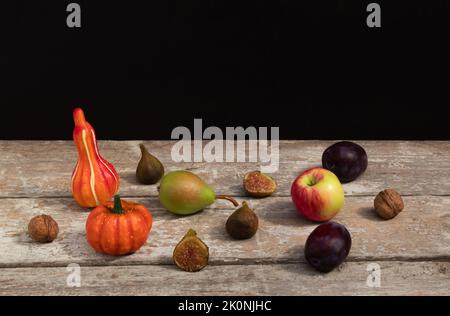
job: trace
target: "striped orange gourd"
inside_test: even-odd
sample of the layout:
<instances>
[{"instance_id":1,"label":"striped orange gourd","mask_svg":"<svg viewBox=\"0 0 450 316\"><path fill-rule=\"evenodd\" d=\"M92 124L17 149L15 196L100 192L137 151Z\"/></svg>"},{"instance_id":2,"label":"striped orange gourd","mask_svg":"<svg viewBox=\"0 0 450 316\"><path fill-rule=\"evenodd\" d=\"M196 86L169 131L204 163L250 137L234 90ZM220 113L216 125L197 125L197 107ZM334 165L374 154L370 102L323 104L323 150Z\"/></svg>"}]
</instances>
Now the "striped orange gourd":
<instances>
[{"instance_id":1,"label":"striped orange gourd","mask_svg":"<svg viewBox=\"0 0 450 316\"><path fill-rule=\"evenodd\" d=\"M119 176L112 164L103 158L99 153L94 129L86 120L82 109L76 108L73 112L73 117L75 125L73 133L73 138L78 151L78 160L72 175L72 191L74 199L83 207L94 207L101 205L110 200L117 192L119 188Z\"/></svg>"}]
</instances>

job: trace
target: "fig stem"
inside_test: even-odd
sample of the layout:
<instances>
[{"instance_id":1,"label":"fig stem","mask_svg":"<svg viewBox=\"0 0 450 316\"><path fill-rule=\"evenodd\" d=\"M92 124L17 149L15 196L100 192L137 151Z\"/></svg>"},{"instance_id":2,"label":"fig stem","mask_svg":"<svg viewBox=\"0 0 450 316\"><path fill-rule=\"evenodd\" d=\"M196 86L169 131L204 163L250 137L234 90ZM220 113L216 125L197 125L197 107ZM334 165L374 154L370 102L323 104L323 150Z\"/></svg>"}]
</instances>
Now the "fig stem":
<instances>
[{"instance_id":1,"label":"fig stem","mask_svg":"<svg viewBox=\"0 0 450 316\"><path fill-rule=\"evenodd\" d=\"M142 155L144 155L147 150L146 149L145 145L142 143L139 144L139 145Z\"/></svg>"},{"instance_id":2,"label":"fig stem","mask_svg":"<svg viewBox=\"0 0 450 316\"><path fill-rule=\"evenodd\" d=\"M234 198L224 195L216 195L216 199L220 199L227 200L231 202L232 202L235 207L239 206L239 204Z\"/></svg>"}]
</instances>

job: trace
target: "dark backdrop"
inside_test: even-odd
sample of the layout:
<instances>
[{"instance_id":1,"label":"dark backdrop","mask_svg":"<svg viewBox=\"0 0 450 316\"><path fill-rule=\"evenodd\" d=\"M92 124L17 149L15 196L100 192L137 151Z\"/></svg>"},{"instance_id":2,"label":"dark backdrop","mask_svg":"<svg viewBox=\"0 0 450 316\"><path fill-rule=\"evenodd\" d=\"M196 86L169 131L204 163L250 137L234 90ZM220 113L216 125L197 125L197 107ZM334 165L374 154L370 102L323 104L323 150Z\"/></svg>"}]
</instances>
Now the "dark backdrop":
<instances>
[{"instance_id":1,"label":"dark backdrop","mask_svg":"<svg viewBox=\"0 0 450 316\"><path fill-rule=\"evenodd\" d=\"M82 8L82 29L66 28L66 6L70 1L16 1L1 3L0 102L0 139L70 139L72 131L71 109L76 106L82 106L101 139L168 139L173 128L180 125L192 127L194 118L202 118L204 126L279 126L281 139L450 139L449 115L450 95L449 84L450 62L450 1L423 1L414 0L378 1L382 7L382 29L369 29L366 25L366 5L371 1L329 0L302 1L160 0L107 2L90 0L78 1Z\"/></svg>"}]
</instances>

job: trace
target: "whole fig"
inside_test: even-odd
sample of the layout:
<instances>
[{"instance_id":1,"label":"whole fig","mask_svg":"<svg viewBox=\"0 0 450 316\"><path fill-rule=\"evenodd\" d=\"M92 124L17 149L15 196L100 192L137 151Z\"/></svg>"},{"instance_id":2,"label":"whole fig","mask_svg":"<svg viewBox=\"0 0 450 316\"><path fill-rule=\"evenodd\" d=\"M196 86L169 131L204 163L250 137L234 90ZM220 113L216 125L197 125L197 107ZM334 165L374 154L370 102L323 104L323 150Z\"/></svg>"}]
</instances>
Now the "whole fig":
<instances>
[{"instance_id":1,"label":"whole fig","mask_svg":"<svg viewBox=\"0 0 450 316\"><path fill-rule=\"evenodd\" d=\"M255 212L250 208L246 202L243 202L241 206L235 211L231 214L226 223L226 229L230 236L236 239L248 239L254 236L258 228L258 224L259 220Z\"/></svg>"},{"instance_id":2,"label":"whole fig","mask_svg":"<svg viewBox=\"0 0 450 316\"><path fill-rule=\"evenodd\" d=\"M161 162L154 156L149 153L143 144L140 144L141 154L141 158L138 164L136 171L136 176L139 182L143 184L155 184L161 179L164 174L164 168Z\"/></svg>"}]
</instances>

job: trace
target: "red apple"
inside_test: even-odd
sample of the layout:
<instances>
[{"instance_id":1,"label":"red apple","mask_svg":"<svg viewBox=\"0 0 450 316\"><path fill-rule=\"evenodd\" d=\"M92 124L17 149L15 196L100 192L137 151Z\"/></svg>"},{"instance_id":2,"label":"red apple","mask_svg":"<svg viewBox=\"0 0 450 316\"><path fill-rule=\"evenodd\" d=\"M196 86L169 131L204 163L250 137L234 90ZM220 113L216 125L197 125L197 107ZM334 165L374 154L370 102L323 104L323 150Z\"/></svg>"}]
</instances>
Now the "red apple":
<instances>
[{"instance_id":1,"label":"red apple","mask_svg":"<svg viewBox=\"0 0 450 316\"><path fill-rule=\"evenodd\" d=\"M344 192L341 183L335 174L328 170L321 168L313 168L305 171L296 178L291 187L291 196L294 203L299 212L307 219L315 221L326 221L334 217L344 205Z\"/></svg>"}]
</instances>

